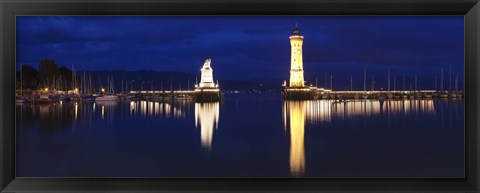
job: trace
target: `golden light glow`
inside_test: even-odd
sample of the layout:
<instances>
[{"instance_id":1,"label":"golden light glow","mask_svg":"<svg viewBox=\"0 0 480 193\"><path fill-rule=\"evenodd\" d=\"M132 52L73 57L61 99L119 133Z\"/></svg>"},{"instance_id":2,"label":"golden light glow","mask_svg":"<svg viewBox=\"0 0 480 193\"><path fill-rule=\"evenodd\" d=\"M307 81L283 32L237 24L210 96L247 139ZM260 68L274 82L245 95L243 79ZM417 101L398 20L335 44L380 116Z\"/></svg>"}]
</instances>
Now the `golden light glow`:
<instances>
[{"instance_id":1,"label":"golden light glow","mask_svg":"<svg viewBox=\"0 0 480 193\"><path fill-rule=\"evenodd\" d=\"M47 88L45 88L44 91L47 92L50 90Z\"/></svg>"},{"instance_id":2,"label":"golden light glow","mask_svg":"<svg viewBox=\"0 0 480 193\"><path fill-rule=\"evenodd\" d=\"M304 87L305 85L303 73L303 55L302 51L303 41L303 36L296 35L292 35L291 37L290 35L291 51L291 65L290 76L289 87Z\"/></svg>"},{"instance_id":3,"label":"golden light glow","mask_svg":"<svg viewBox=\"0 0 480 193\"><path fill-rule=\"evenodd\" d=\"M214 129L214 127L218 129L219 113L219 102L214 102L216 103L195 103L195 119L196 127L198 122L200 122L201 136L201 141L202 147L208 151L211 151Z\"/></svg>"},{"instance_id":4,"label":"golden light glow","mask_svg":"<svg viewBox=\"0 0 480 193\"><path fill-rule=\"evenodd\" d=\"M366 117L376 116L383 113L386 114L402 114L404 115L416 113L429 114L435 114L435 109L434 100L394 100L381 102L377 100L368 100L352 101L337 103L333 100L313 100L309 101L304 101L305 105L305 118L308 123L312 123L331 122L332 118L339 119L343 119L361 116L368 116ZM285 128L287 124L286 118L289 111L285 109L288 105L284 102L283 118Z\"/></svg>"},{"instance_id":5,"label":"golden light glow","mask_svg":"<svg viewBox=\"0 0 480 193\"><path fill-rule=\"evenodd\" d=\"M424 114L435 114L435 109L434 100L409 100L389 101L381 102L377 100L371 100L351 101L338 103L333 100L312 100L308 101L283 101L282 113L284 129L289 125L290 133L290 171L292 176L302 176L305 170L305 158L304 143L305 127L306 123L312 124L324 122L330 122L334 119L341 119L352 118L356 116L376 116L380 114L396 114L400 115L415 114L419 113Z\"/></svg>"},{"instance_id":6,"label":"golden light glow","mask_svg":"<svg viewBox=\"0 0 480 193\"><path fill-rule=\"evenodd\" d=\"M292 176L300 176L304 174L305 168L305 152L304 148L305 122L305 101L287 101L287 107L289 112L290 124L290 171Z\"/></svg>"},{"instance_id":7,"label":"golden light glow","mask_svg":"<svg viewBox=\"0 0 480 193\"><path fill-rule=\"evenodd\" d=\"M103 88L101 88L101 92L105 92L105 89Z\"/></svg>"},{"instance_id":8,"label":"golden light glow","mask_svg":"<svg viewBox=\"0 0 480 193\"><path fill-rule=\"evenodd\" d=\"M101 113L102 121L104 119L105 109L104 111L104 107L102 104Z\"/></svg>"},{"instance_id":9,"label":"golden light glow","mask_svg":"<svg viewBox=\"0 0 480 193\"><path fill-rule=\"evenodd\" d=\"M74 110L74 117L76 121L78 118L78 103L75 103Z\"/></svg>"}]
</instances>

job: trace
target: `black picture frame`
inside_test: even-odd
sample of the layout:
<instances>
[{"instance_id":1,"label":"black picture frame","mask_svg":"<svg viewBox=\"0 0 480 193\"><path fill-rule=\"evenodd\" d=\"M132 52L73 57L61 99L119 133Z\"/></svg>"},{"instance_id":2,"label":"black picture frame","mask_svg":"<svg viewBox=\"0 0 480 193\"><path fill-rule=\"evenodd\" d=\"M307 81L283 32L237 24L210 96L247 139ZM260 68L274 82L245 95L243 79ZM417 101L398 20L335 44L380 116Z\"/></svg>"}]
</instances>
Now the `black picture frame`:
<instances>
[{"instance_id":1,"label":"black picture frame","mask_svg":"<svg viewBox=\"0 0 480 193\"><path fill-rule=\"evenodd\" d=\"M0 0L1 39L0 56L0 139L0 189L4 192L113 192L117 191L146 192L307 192L356 191L369 192L373 191L412 192L479 192L479 141L480 137L478 116L480 87L479 75L480 57L480 0L295 0L229 0L200 0L106 0L102 1L86 0ZM19 15L464 15L465 23L465 158L465 178L333 178L281 178L277 179L233 178L111 178L16 178L15 173L15 37L15 17Z\"/></svg>"}]
</instances>

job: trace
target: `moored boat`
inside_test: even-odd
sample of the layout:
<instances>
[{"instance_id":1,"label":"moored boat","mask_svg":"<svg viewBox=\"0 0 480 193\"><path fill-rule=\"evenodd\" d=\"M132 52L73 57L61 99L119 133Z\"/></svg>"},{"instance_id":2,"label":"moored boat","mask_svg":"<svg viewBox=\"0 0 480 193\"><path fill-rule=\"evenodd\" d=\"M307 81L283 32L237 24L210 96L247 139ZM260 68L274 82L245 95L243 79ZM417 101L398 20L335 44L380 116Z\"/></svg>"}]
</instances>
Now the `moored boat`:
<instances>
[{"instance_id":1,"label":"moored boat","mask_svg":"<svg viewBox=\"0 0 480 193\"><path fill-rule=\"evenodd\" d=\"M84 95L81 99L84 101L95 101L97 97L93 95Z\"/></svg>"},{"instance_id":2,"label":"moored boat","mask_svg":"<svg viewBox=\"0 0 480 193\"><path fill-rule=\"evenodd\" d=\"M388 99L392 99L394 96L394 94L392 93L388 93L387 96Z\"/></svg>"},{"instance_id":3,"label":"moored boat","mask_svg":"<svg viewBox=\"0 0 480 193\"><path fill-rule=\"evenodd\" d=\"M95 101L118 101L119 99L119 97L115 95L105 95L97 97L96 96Z\"/></svg>"},{"instance_id":4,"label":"moored boat","mask_svg":"<svg viewBox=\"0 0 480 193\"><path fill-rule=\"evenodd\" d=\"M35 101L37 105L38 104L52 104L56 101L52 99L51 99L49 95L47 94L41 94L39 99Z\"/></svg>"}]
</instances>

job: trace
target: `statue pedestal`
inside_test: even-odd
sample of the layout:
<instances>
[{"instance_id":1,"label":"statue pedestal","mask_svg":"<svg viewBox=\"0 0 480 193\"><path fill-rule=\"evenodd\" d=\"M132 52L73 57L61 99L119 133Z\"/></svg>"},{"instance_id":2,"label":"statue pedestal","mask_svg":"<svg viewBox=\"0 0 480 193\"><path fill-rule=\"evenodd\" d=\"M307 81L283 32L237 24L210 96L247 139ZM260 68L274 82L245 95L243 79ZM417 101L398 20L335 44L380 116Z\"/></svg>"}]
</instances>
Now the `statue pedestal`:
<instances>
[{"instance_id":1,"label":"statue pedestal","mask_svg":"<svg viewBox=\"0 0 480 193\"><path fill-rule=\"evenodd\" d=\"M219 88L197 88L195 89L194 98L195 102L218 102L220 98L219 93Z\"/></svg>"}]
</instances>

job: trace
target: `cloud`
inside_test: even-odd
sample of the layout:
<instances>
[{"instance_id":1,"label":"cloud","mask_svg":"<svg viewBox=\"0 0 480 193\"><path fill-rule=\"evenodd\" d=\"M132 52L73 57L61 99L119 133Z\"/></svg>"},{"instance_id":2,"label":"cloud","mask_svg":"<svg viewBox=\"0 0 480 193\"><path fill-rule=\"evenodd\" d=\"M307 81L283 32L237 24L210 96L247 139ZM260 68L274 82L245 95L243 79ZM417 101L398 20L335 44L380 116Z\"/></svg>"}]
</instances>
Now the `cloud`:
<instances>
[{"instance_id":1,"label":"cloud","mask_svg":"<svg viewBox=\"0 0 480 193\"><path fill-rule=\"evenodd\" d=\"M42 16L17 16L17 63L28 63L36 65L41 58L54 58L57 63L68 66L74 64L77 69L122 69L129 70L146 69L162 71L178 71L196 73L206 57L212 57L216 76L231 79L258 79L265 78L288 79L290 56L290 46L288 37L292 32L293 26L297 21L305 38L304 47L304 65L308 75L313 76L323 75L325 71L341 73L347 68L350 73L356 73L354 69L363 69L364 64L379 72L391 69L401 72L432 74L428 72L452 64L455 71L463 72L463 17L459 16L235 16L218 17L214 16L75 16L70 17Z\"/></svg>"}]
</instances>

